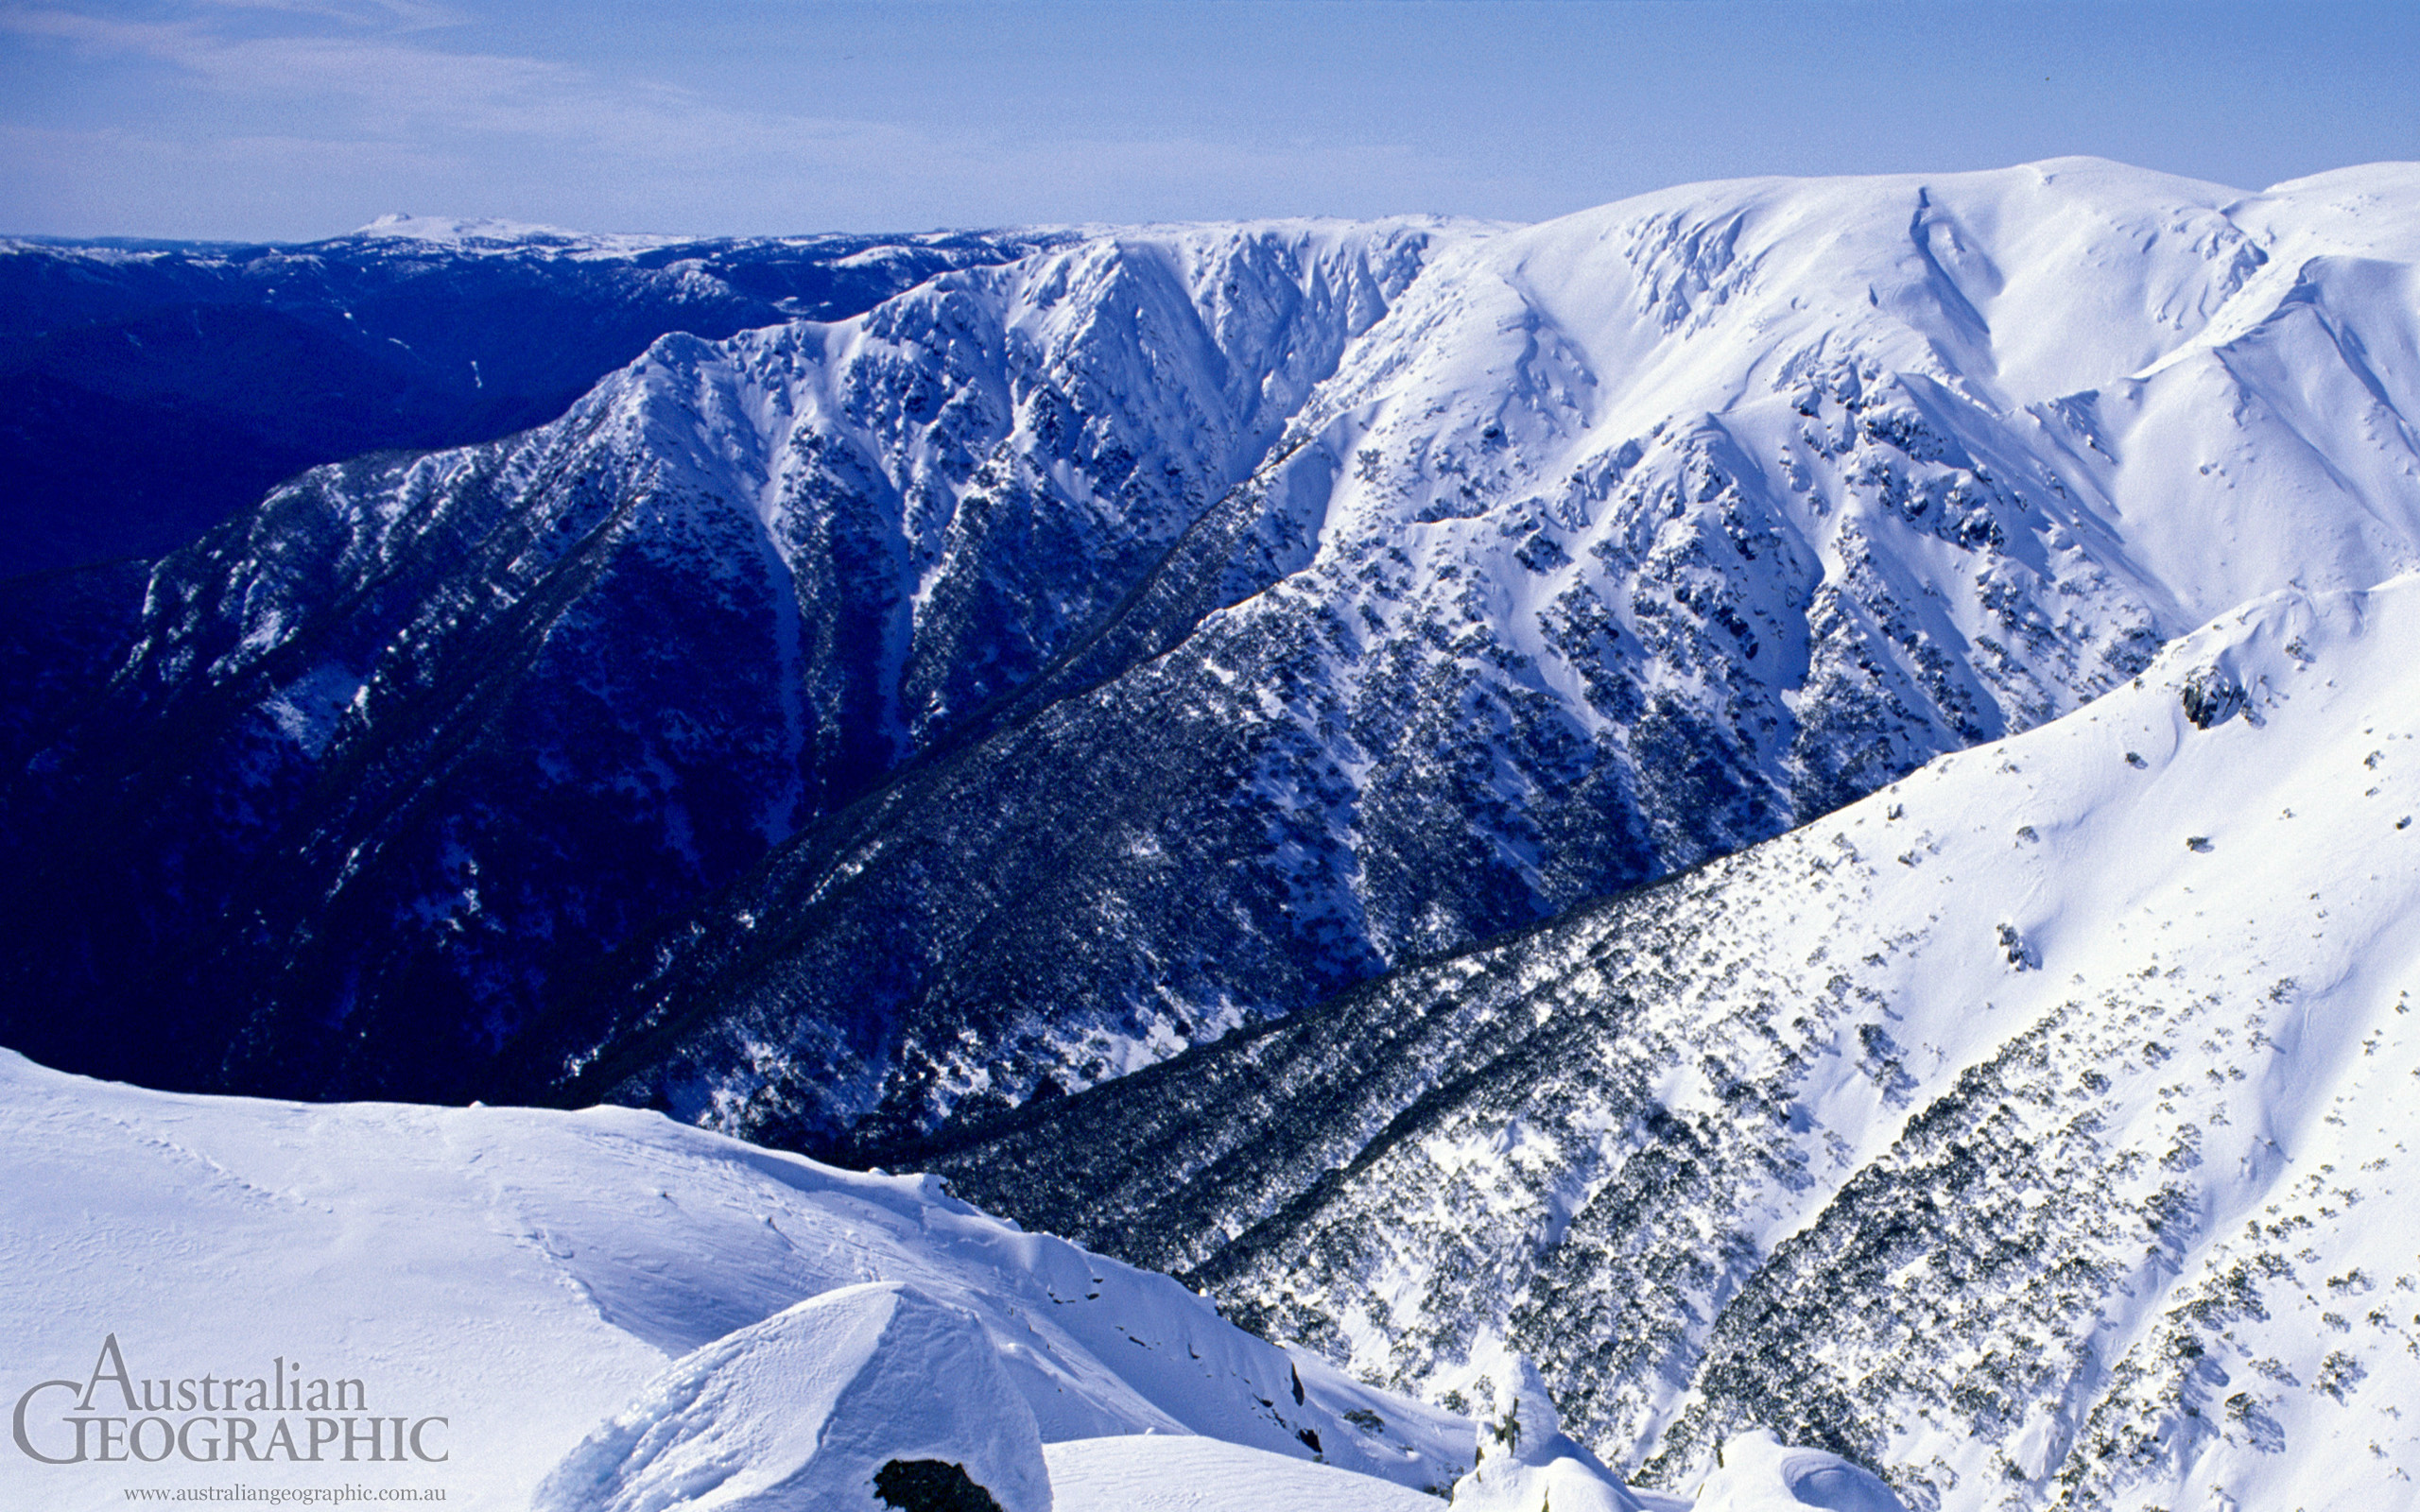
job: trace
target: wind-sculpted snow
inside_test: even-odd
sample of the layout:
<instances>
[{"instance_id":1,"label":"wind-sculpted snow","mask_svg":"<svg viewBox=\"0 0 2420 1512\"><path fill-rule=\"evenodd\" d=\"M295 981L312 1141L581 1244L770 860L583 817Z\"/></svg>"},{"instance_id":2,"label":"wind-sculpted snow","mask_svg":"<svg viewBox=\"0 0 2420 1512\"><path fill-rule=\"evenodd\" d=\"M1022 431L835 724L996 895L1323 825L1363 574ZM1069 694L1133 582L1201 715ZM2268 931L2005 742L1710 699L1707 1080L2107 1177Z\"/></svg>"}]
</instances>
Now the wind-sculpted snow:
<instances>
[{"instance_id":1,"label":"wind-sculpted snow","mask_svg":"<svg viewBox=\"0 0 2420 1512\"><path fill-rule=\"evenodd\" d=\"M1257 474L1185 543L1196 550L1223 524L1252 593L1178 590L1211 576L1202 560L1172 559L1152 581L1206 612L1180 637L1152 605L1123 642L1151 655L1085 684L792 847L733 894L674 922L605 1001L613 1032L569 1049L587 1091L652 1101L727 1126L815 1143L865 1117L860 1139L1105 1078L1236 1025L1308 1005L1368 975L1725 854L1834 809L1945 752L2040 724L2123 683L2169 639L2250 596L2286 587L2366 587L2420 562L2420 320L2406 284L2420 248L2411 169L2361 169L2255 197L2083 160L1967 177L1728 183L1671 191L1445 249L1320 387Z\"/></svg>"},{"instance_id":2,"label":"wind-sculpted snow","mask_svg":"<svg viewBox=\"0 0 2420 1512\"><path fill-rule=\"evenodd\" d=\"M903 1503L883 1482L894 1465L946 1466L999 1512L1052 1512L1050 1478L1033 1415L1003 1369L978 1318L901 1284L870 1283L823 1293L689 1355L665 1373L637 1403L583 1441L542 1483L531 1505L539 1512L655 1512L679 1504L762 1512L811 1507L838 1512L877 1512Z\"/></svg>"},{"instance_id":3,"label":"wind-sculpted snow","mask_svg":"<svg viewBox=\"0 0 2420 1512\"><path fill-rule=\"evenodd\" d=\"M740 877L771 847L865 791L1032 676L1133 588L1189 525L1251 468L1350 339L1412 278L1438 226L1408 222L1175 230L1090 240L1004 268L957 272L841 324L793 323L717 343L668 335L552 425L483 449L365 460L307 474L152 573L134 645L108 686L34 749L9 795L11 1044L165 1085L435 1096L545 1089L555 1067L517 1062L541 1017L645 921ZM877 1023L821 1028L878 1038Z\"/></svg>"},{"instance_id":4,"label":"wind-sculpted snow","mask_svg":"<svg viewBox=\"0 0 2420 1512\"><path fill-rule=\"evenodd\" d=\"M1453 1505L1467 1512L1549 1512L1558 1503L1568 1512L1642 1512L1650 1504L1614 1478L1594 1455L1563 1434L1551 1395L1532 1363L1515 1356L1495 1383L1494 1410L1481 1429L1477 1464L1454 1487Z\"/></svg>"},{"instance_id":5,"label":"wind-sculpted snow","mask_svg":"<svg viewBox=\"0 0 2420 1512\"><path fill-rule=\"evenodd\" d=\"M958 1465L1007 1512L1048 1507L1041 1445L1133 1435L1205 1435L1356 1486L1442 1487L1469 1467L1470 1422L1365 1385L1244 1333L1179 1284L977 1212L929 1177L855 1174L736 1143L643 1112L287 1104L157 1093L62 1075L0 1052L1 1321L10 1344L7 1397L22 1436L7 1448L9 1504L59 1509L125 1504L130 1489L240 1483L263 1493L333 1486L444 1488L450 1504L506 1510L540 1506L865 1506L840 1491L895 1461ZM241 1400L235 1385L257 1374L282 1386ZM353 1383L316 1403L298 1382ZM116 1424L78 1429L71 1402ZM383 1421L374 1452L360 1442L368 1418Z\"/></svg>"},{"instance_id":6,"label":"wind-sculpted snow","mask_svg":"<svg viewBox=\"0 0 2420 1512\"><path fill-rule=\"evenodd\" d=\"M1206 1438L1153 1436L1077 1441L1045 1446L1051 1472L1054 1512L1266 1512L1277 1508L1317 1508L1319 1512L1440 1512L1443 1504L1432 1496L1377 1480Z\"/></svg>"},{"instance_id":7,"label":"wind-sculpted snow","mask_svg":"<svg viewBox=\"0 0 2420 1512\"><path fill-rule=\"evenodd\" d=\"M984 1204L1206 1286L1229 1314L1401 1389L1483 1402L1507 1349L1536 1359L1575 1437L1648 1484L1693 1485L1732 1433L1760 1427L1881 1470L1911 1509L2399 1505L2420 1459L2407 1403L2420 1384L2420 1294L2401 1108L2420 1070L2420 577L2377 590L2267 597L2174 643L2140 678L2039 730L1949 757L1804 829L1501 943L1393 975L1335 1002L917 1154Z\"/></svg>"}]
</instances>

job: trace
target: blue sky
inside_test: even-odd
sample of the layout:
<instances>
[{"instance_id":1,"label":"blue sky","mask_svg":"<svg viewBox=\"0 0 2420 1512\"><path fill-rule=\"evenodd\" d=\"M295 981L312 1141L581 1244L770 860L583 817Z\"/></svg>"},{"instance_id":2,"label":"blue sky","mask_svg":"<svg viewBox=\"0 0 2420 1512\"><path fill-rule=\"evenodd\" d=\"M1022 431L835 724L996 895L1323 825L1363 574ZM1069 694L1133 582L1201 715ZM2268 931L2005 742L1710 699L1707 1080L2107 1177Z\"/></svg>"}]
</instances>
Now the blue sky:
<instances>
[{"instance_id":1,"label":"blue sky","mask_svg":"<svg viewBox=\"0 0 2420 1512\"><path fill-rule=\"evenodd\" d=\"M422 0L0 0L0 232L297 239L341 232L388 211L495 216L599 230L717 233L1429 211L1532 221L1674 182L1748 175L1959 170L2085 152L2249 188L2351 163L2420 156L2420 3L1765 3L1761 0L1190 0L821 3Z\"/></svg>"}]
</instances>

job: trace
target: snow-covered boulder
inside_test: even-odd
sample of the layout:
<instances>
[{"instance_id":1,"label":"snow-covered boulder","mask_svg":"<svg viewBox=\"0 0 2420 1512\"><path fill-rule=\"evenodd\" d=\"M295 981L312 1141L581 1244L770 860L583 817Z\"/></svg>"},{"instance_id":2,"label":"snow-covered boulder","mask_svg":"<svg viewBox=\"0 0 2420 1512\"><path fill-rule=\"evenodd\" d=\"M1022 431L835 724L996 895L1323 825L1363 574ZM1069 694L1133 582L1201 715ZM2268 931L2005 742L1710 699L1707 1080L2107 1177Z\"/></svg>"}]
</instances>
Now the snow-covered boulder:
<instances>
[{"instance_id":1,"label":"snow-covered boulder","mask_svg":"<svg viewBox=\"0 0 2420 1512\"><path fill-rule=\"evenodd\" d=\"M1754 1430L1732 1436L1723 1445L1719 1468L1701 1488L1694 1512L1795 1512L1804 1507L1823 1508L1829 1512L1907 1512L1903 1503L1881 1479L1850 1462L1824 1451L1785 1445L1769 1430Z\"/></svg>"},{"instance_id":2,"label":"snow-covered boulder","mask_svg":"<svg viewBox=\"0 0 2420 1512\"><path fill-rule=\"evenodd\" d=\"M633 1406L593 1433L542 1484L532 1503L537 1512L664 1512L670 1507L757 1512L807 1508L867 1512L922 1504L903 1487L955 1485L960 1500L933 1504L980 1506L959 1479L981 1490L999 1512L1049 1512L1053 1503L1035 1420L976 1317L902 1283L870 1283L824 1293L698 1349L670 1367Z\"/></svg>"},{"instance_id":3,"label":"snow-covered boulder","mask_svg":"<svg viewBox=\"0 0 2420 1512\"><path fill-rule=\"evenodd\" d=\"M1553 1400L1532 1362L1516 1355L1496 1392L1494 1420L1480 1430L1478 1464L1455 1486L1451 1505L1460 1512L1636 1512L1645 1505L1588 1451L1563 1434Z\"/></svg>"}]
</instances>

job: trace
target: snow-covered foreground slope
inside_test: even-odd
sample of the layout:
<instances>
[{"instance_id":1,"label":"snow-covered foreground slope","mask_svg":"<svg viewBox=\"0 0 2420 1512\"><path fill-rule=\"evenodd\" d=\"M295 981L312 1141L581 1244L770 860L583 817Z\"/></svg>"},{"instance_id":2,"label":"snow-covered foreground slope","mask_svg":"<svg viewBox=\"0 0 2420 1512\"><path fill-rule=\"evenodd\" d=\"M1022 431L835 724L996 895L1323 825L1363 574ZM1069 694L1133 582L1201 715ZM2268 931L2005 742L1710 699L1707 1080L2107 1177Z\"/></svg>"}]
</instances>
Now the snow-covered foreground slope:
<instances>
[{"instance_id":1,"label":"snow-covered foreground slope","mask_svg":"<svg viewBox=\"0 0 2420 1512\"><path fill-rule=\"evenodd\" d=\"M2420 1224L2413 1220L2411 1105L2420 1070L2420 579L2365 591L2266 597L2176 643L2138 679L2043 729L1947 758L1800 831L1496 946L1393 976L1324 1008L1021 1116L935 1162L978 1201L1206 1285L1229 1311L1405 1389L1469 1395L1507 1343L1538 1360L1577 1438L1653 1484L1694 1484L1727 1433L1761 1425L1882 1469L1913 1506L2369 1508L2409 1503L2420 1466Z\"/></svg>"},{"instance_id":2,"label":"snow-covered foreground slope","mask_svg":"<svg viewBox=\"0 0 2420 1512\"><path fill-rule=\"evenodd\" d=\"M1434 1498L1395 1486L1210 1439L1152 1436L1072 1441L1049 1446L1045 1452L1050 1472L1055 1512L1215 1512L1295 1508L1323 1512L1441 1512L1443 1504Z\"/></svg>"},{"instance_id":3,"label":"snow-covered foreground slope","mask_svg":"<svg viewBox=\"0 0 2420 1512\"><path fill-rule=\"evenodd\" d=\"M1313 1442L1340 1485L1449 1485L1473 1452L1470 1422L1367 1387L1242 1333L1178 1284L992 1219L943 1194L933 1178L856 1175L741 1144L645 1113L283 1104L163 1094L59 1074L0 1054L0 1333L7 1334L10 1409L40 1383L23 1419L34 1453L69 1459L78 1438L68 1410L100 1369L95 1415L165 1418L165 1428L118 1425L104 1465L100 1427L86 1428L89 1463L44 1466L21 1448L1 1446L0 1505L54 1508L123 1504L122 1487L194 1486L445 1487L450 1505L521 1508L553 1469L544 1506L856 1505L830 1476L934 1455L984 1475L1005 1512L1048 1506L1040 1444L1125 1435L1205 1435L1315 1470ZM112 1370L122 1361L131 1391L160 1404L182 1385L216 1400L258 1376L293 1392L284 1404L243 1401L267 1461L202 1458L229 1431L194 1401L126 1411ZM306 1456L315 1415L354 1424L357 1454L331 1436L315 1463L291 1464L274 1445L279 1419ZM338 1415L304 1398L310 1381L360 1383ZM1339 1506L1393 1506L1380 1487L1352 1492Z\"/></svg>"},{"instance_id":4,"label":"snow-covered foreground slope","mask_svg":"<svg viewBox=\"0 0 2420 1512\"><path fill-rule=\"evenodd\" d=\"M1822 1452L1784 1446L1769 1432L1758 1430L1736 1435L1723 1445L1722 1463L1700 1488L1694 1505L1697 1512L1795 1512L1799 1507L1817 1506L1831 1512L1904 1512L1895 1495L1868 1472Z\"/></svg>"}]
</instances>

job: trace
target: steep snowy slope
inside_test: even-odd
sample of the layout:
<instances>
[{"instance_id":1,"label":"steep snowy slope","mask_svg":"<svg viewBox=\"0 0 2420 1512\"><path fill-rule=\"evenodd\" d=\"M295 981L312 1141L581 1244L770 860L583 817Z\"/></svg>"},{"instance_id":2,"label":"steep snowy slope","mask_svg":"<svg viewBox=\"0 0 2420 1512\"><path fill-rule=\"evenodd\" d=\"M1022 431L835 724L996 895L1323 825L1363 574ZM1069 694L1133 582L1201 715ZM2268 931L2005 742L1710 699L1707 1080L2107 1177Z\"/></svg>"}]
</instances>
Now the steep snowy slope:
<instances>
[{"instance_id":1,"label":"steep snowy slope","mask_svg":"<svg viewBox=\"0 0 2420 1512\"><path fill-rule=\"evenodd\" d=\"M5 795L10 974L0 1037L60 1063L181 1086L457 1097L504 1082L543 1008L647 919L736 878L769 848L864 790L1028 678L1112 607L1262 454L1344 348L1414 276L1440 226L1409 222L1184 228L1090 240L1009 266L948 274L853 321L783 325L717 344L671 335L551 425L497 445L417 457L383 455L307 474L152 573L135 644L105 692L18 772ZM825 1021L816 1031L879 1042L880 1024ZM545 1088L556 1060L518 1085Z\"/></svg>"},{"instance_id":2,"label":"steep snowy slope","mask_svg":"<svg viewBox=\"0 0 2420 1512\"><path fill-rule=\"evenodd\" d=\"M0 1054L0 1322L9 1341L8 1400L33 1450L7 1447L0 1496L11 1508L124 1505L127 1486L445 1488L449 1504L520 1509L557 1463L545 1505L732 1505L786 1469L816 1473L937 1453L986 1474L1008 1512L1048 1506L1041 1445L1122 1435L1205 1435L1310 1469L1316 1452L1363 1505L1394 1505L1365 1474L1414 1488L1449 1483L1470 1462L1472 1426L1244 1335L1182 1286L977 1213L925 1177L861 1176L736 1143L643 1113L277 1104L161 1094L68 1077ZM803 1479L786 1505L876 1506ZM90 1416L122 1418L114 1430L74 1425L91 1385ZM260 1459L225 1450L246 1418ZM1094 1448L1089 1462L1114 1470L1118 1455Z\"/></svg>"},{"instance_id":3,"label":"steep snowy slope","mask_svg":"<svg viewBox=\"0 0 2420 1512\"><path fill-rule=\"evenodd\" d=\"M2269 596L2172 644L2140 679L2039 730L1948 758L1806 828L1499 944L1392 976L1322 1008L1011 1118L992 1135L921 1154L980 1203L1207 1286L1230 1313L1395 1386L1464 1400L1508 1344L1538 1360L1577 1437L1653 1484L1691 1483L1728 1432L1761 1426L1883 1469L1912 1507L2365 1507L2405 1503L2420 1464L2420 1278L2406 1108L2420 1057L2420 577L2377 590Z\"/></svg>"},{"instance_id":4,"label":"steep snowy slope","mask_svg":"<svg viewBox=\"0 0 2420 1512\"><path fill-rule=\"evenodd\" d=\"M2419 168L2381 165L2254 195L2076 160L1964 177L1733 182L1673 190L1448 249L1346 355L1253 476L1101 639L1147 653L812 833L634 957L603 1041L566 1046L583 1088L805 1142L863 1118L871 1097L832 1024L872 1025L888 1075L860 1135L1098 1080L1241 1022L1312 1004L1360 978L1738 849L1867 793L1934 755L2048 720L2133 677L2165 640L2258 593L2369 585L2420 562ZM1172 634L1169 606L1231 605Z\"/></svg>"},{"instance_id":5,"label":"steep snowy slope","mask_svg":"<svg viewBox=\"0 0 2420 1512\"><path fill-rule=\"evenodd\" d=\"M389 217L353 235L296 246L0 240L0 576L170 551L302 468L380 449L480 442L557 417L587 388L671 330L717 338L789 318L849 318L944 270L1011 261L1079 236L1068 231L734 239L597 236L436 217Z\"/></svg>"}]
</instances>

